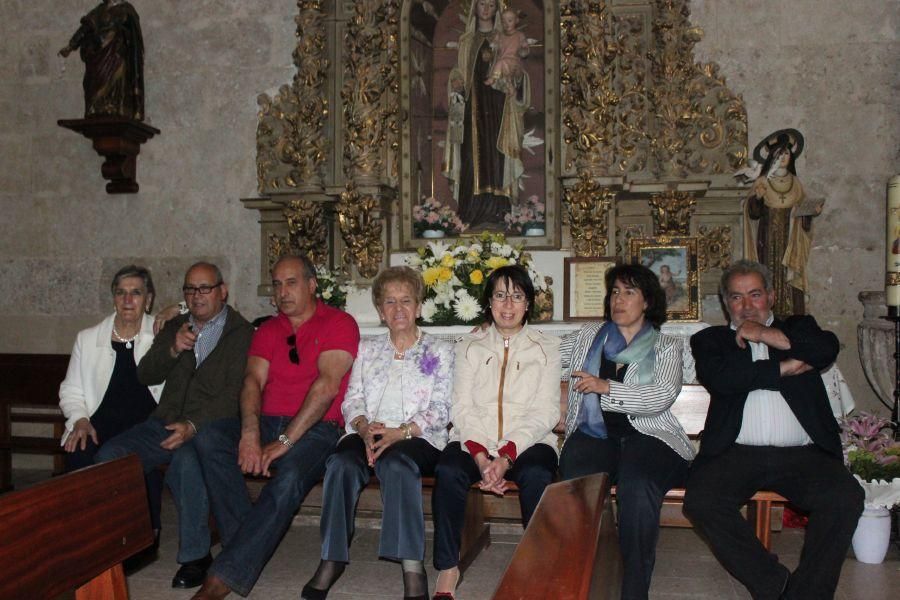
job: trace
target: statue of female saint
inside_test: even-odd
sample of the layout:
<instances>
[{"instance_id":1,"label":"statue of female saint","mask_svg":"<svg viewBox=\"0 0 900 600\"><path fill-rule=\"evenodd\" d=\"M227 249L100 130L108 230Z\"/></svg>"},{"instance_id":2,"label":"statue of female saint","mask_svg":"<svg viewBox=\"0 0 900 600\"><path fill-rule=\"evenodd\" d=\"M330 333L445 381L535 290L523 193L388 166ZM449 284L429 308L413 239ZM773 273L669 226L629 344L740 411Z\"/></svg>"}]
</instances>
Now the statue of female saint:
<instances>
[{"instance_id":1,"label":"statue of female saint","mask_svg":"<svg viewBox=\"0 0 900 600\"><path fill-rule=\"evenodd\" d=\"M81 19L81 24L67 45L59 51L60 56L67 57L74 49L80 49L80 55L85 64L85 72L83 83L85 102L85 117L114 116L144 120L143 44L138 14L131 4L123 0L105 0Z\"/></svg>"},{"instance_id":2,"label":"statue of female saint","mask_svg":"<svg viewBox=\"0 0 900 600\"><path fill-rule=\"evenodd\" d=\"M757 260L770 268L776 300L773 312L780 318L805 312L805 294L808 289L806 268L810 252L812 218L821 213L823 201L810 201L806 199L803 187L796 174L795 161L802 151L804 142L802 134L794 129L784 129L774 133L758 144L754 150L754 158L761 166L758 172L754 172L755 180L744 206L744 256L751 260ZM751 221L759 221L754 235Z\"/></svg>"},{"instance_id":3,"label":"statue of female saint","mask_svg":"<svg viewBox=\"0 0 900 600\"><path fill-rule=\"evenodd\" d=\"M525 111L530 105L530 78L520 63L529 51L527 40L518 29L518 14L508 7L501 11L498 0L473 0L467 16L465 31L459 36L457 64L450 72L448 82L448 129L442 172L450 180L453 197L457 200L459 217L472 229L503 229L505 218L517 196L520 176L525 172L521 157Z\"/></svg>"}]
</instances>

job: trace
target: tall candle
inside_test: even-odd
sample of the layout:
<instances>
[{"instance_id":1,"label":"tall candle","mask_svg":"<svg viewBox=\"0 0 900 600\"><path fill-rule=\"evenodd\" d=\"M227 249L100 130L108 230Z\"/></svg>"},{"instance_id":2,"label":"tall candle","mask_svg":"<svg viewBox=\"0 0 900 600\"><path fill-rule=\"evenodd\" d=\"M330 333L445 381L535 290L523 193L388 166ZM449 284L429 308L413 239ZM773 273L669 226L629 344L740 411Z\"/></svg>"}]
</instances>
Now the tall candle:
<instances>
[{"instance_id":1,"label":"tall candle","mask_svg":"<svg viewBox=\"0 0 900 600\"><path fill-rule=\"evenodd\" d=\"M900 316L900 175L896 175L889 180L887 187L886 252L886 278L885 283L886 303L892 316Z\"/></svg>"}]
</instances>

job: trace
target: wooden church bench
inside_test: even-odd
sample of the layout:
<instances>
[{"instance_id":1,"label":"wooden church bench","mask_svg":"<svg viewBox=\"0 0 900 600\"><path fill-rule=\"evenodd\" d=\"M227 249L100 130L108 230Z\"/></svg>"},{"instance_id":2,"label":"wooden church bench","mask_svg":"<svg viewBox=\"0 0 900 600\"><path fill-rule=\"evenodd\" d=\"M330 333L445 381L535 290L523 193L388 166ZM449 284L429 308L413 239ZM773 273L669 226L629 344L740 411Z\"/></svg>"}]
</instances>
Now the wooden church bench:
<instances>
[{"instance_id":1,"label":"wooden church bench","mask_svg":"<svg viewBox=\"0 0 900 600\"><path fill-rule=\"evenodd\" d=\"M66 354L0 354L0 493L12 488L12 453L48 454L54 457L54 475L61 474L64 470L63 451L59 443L64 428L65 420L59 407L59 386L65 376L70 356ZM28 425L44 424L52 429L50 436L13 434L13 423Z\"/></svg>"},{"instance_id":2,"label":"wooden church bench","mask_svg":"<svg viewBox=\"0 0 900 600\"><path fill-rule=\"evenodd\" d=\"M136 456L129 456L45 481L25 489L0 496L0 598L55 598L74 589L76 600L123 600L128 598L127 586L121 563L124 559L151 545L153 541L142 468Z\"/></svg>"}]
</instances>

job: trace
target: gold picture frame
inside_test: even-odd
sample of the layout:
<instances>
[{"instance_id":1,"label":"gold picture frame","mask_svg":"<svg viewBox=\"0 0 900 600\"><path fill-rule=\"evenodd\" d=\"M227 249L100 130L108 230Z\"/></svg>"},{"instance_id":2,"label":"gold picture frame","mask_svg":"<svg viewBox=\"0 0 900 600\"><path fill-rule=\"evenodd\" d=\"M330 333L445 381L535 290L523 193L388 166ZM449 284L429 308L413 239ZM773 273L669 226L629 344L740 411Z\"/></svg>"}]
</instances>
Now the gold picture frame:
<instances>
[{"instance_id":1,"label":"gold picture frame","mask_svg":"<svg viewBox=\"0 0 900 600\"><path fill-rule=\"evenodd\" d=\"M631 238L629 252L631 264L641 264L649 268L659 277L661 286L666 294L668 320L678 322L695 322L700 320L698 259L698 237L680 237L661 236L653 238Z\"/></svg>"},{"instance_id":2,"label":"gold picture frame","mask_svg":"<svg viewBox=\"0 0 900 600\"><path fill-rule=\"evenodd\" d=\"M565 321L599 321L604 319L604 302L606 294L606 275L609 270L621 262L617 257L565 257L564 262L564 299L563 312Z\"/></svg>"}]
</instances>

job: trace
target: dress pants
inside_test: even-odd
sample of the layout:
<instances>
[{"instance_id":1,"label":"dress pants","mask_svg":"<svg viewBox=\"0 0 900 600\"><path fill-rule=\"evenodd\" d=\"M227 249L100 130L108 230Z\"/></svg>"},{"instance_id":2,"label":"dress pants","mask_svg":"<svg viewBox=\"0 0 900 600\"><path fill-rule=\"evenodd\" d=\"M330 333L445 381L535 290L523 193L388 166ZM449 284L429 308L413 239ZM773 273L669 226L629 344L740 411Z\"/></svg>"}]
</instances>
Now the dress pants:
<instances>
[{"instance_id":1,"label":"dress pants","mask_svg":"<svg viewBox=\"0 0 900 600\"><path fill-rule=\"evenodd\" d=\"M291 523L293 516L308 493L324 474L326 460L333 450L341 433L336 423L321 421L314 425L282 456L272 463L276 473L265 486L255 504L251 504L244 479L238 464L238 448L241 432L241 421L235 417L214 421L201 428L194 440L208 487L212 510L221 534L223 549L213 563L207 573L217 576L242 597L248 595ZM263 445L276 440L291 421L291 417L264 416L260 416L260 440Z\"/></svg>"},{"instance_id":2,"label":"dress pants","mask_svg":"<svg viewBox=\"0 0 900 600\"><path fill-rule=\"evenodd\" d=\"M379 557L395 560L424 560L425 548L425 524L422 509L421 476L432 476L441 452L421 437L397 441L387 448L375 462L374 472L380 483L383 509L379 551ZM324 483L323 511L320 524L322 541L322 560L349 562L349 546L354 533L354 520L357 502L362 491L368 483L373 470L366 462L365 444L358 434L350 434L342 439L335 452L327 459Z\"/></svg>"},{"instance_id":3,"label":"dress pants","mask_svg":"<svg viewBox=\"0 0 900 600\"><path fill-rule=\"evenodd\" d=\"M688 473L689 463L663 442L654 437L635 431L620 437L611 436L605 439L595 438L576 429L567 439L561 453L560 462L560 475L562 479L571 479L606 471L617 488L617 519L619 543L624 567L624 577L621 598L626 599L647 599L649 593L659 533L659 517L664 496L670 489L683 485Z\"/></svg>"},{"instance_id":4,"label":"dress pants","mask_svg":"<svg viewBox=\"0 0 900 600\"><path fill-rule=\"evenodd\" d=\"M104 462L134 453L140 458L146 476L156 470L159 466L168 464L165 480L171 490L178 513L179 523L179 548L176 560L182 564L205 557L210 550L209 505L206 487L194 445L195 437L172 452L163 448L159 444L171 435L171 431L165 429L165 421L156 417L150 417L143 423L137 425L104 443L96 454L96 462Z\"/></svg>"},{"instance_id":5,"label":"dress pants","mask_svg":"<svg viewBox=\"0 0 900 600\"><path fill-rule=\"evenodd\" d=\"M721 455L696 460L688 481L683 510L709 543L715 555L725 568L748 589L754 599L799 598L823 600L833 597L848 548L864 503L864 492L840 460L814 445L793 447L750 446L734 444ZM740 515L739 509L758 490L771 490L779 494L810 515L798 568L792 573L762 546L749 522Z\"/></svg>"},{"instance_id":6,"label":"dress pants","mask_svg":"<svg viewBox=\"0 0 900 600\"><path fill-rule=\"evenodd\" d=\"M473 457L461 447L460 442L451 442L442 452L436 471L432 502L435 529L433 564L438 571L458 566L462 532L464 526L466 499L470 487L481 479L481 473ZM546 486L553 481L557 464L557 453L549 445L538 443L528 448L518 456L513 466L506 474L506 479L515 482L519 488L519 496L523 525L527 527Z\"/></svg>"}]
</instances>

